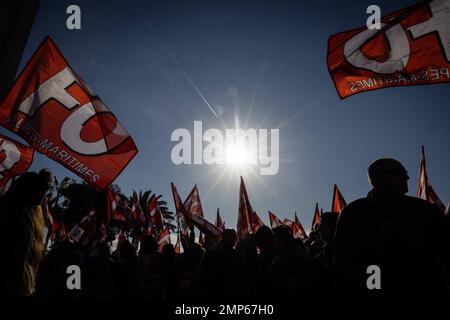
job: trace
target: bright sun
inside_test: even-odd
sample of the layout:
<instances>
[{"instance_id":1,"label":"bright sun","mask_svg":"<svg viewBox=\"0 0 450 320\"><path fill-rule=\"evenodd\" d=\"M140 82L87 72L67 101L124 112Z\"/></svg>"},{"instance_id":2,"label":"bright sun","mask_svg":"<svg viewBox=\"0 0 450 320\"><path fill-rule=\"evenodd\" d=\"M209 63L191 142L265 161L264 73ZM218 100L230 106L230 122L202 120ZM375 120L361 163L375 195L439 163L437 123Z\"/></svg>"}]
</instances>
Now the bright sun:
<instances>
[{"instance_id":1,"label":"bright sun","mask_svg":"<svg viewBox=\"0 0 450 320\"><path fill-rule=\"evenodd\" d=\"M230 144L226 146L225 153L226 162L228 165L235 166L242 166L248 164L248 153L246 145L242 143L238 143L234 144Z\"/></svg>"}]
</instances>

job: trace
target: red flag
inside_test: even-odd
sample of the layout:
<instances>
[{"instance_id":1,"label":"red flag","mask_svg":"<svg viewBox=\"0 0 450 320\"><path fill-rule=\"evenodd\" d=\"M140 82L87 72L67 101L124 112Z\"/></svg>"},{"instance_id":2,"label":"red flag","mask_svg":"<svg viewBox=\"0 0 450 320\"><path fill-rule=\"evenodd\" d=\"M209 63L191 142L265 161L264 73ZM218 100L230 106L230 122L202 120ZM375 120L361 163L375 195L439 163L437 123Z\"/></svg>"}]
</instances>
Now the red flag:
<instances>
[{"instance_id":1,"label":"red flag","mask_svg":"<svg viewBox=\"0 0 450 320\"><path fill-rule=\"evenodd\" d=\"M180 254L182 253L181 246L180 236L178 233L177 237L177 241L175 245L175 252L176 254Z\"/></svg>"},{"instance_id":2,"label":"red flag","mask_svg":"<svg viewBox=\"0 0 450 320\"><path fill-rule=\"evenodd\" d=\"M154 225L159 230L163 230L164 228L164 218L160 209L158 206L158 202L156 196L152 195L149 202L148 206L148 210L150 225Z\"/></svg>"},{"instance_id":3,"label":"red flag","mask_svg":"<svg viewBox=\"0 0 450 320\"><path fill-rule=\"evenodd\" d=\"M418 188L416 196L422 199L434 204L440 208L442 212L445 212L445 206L442 202L437 195L429 182L426 170L424 147L422 144L421 152L421 156L419 176Z\"/></svg>"},{"instance_id":4,"label":"red flag","mask_svg":"<svg viewBox=\"0 0 450 320\"><path fill-rule=\"evenodd\" d=\"M282 221L282 224L286 225L290 227L293 226L291 225L295 223L295 222L290 220L286 218Z\"/></svg>"},{"instance_id":5,"label":"red flag","mask_svg":"<svg viewBox=\"0 0 450 320\"><path fill-rule=\"evenodd\" d=\"M117 240L117 244L116 248L119 249L120 249L120 248L122 244L126 239L125 230L124 232L124 228L125 227L121 226L118 234Z\"/></svg>"},{"instance_id":6,"label":"red flag","mask_svg":"<svg viewBox=\"0 0 450 320\"><path fill-rule=\"evenodd\" d=\"M382 18L381 30L369 29L365 26L354 30L341 32L330 37L328 43L328 68L339 95L342 99L356 93L388 87L450 82L450 0L435 0L433 1L422 1L415 5L397 11Z\"/></svg>"},{"instance_id":7,"label":"red flag","mask_svg":"<svg viewBox=\"0 0 450 320\"><path fill-rule=\"evenodd\" d=\"M96 232L96 220L95 211L91 210L89 214L84 217L79 223L72 228L67 237L69 241L77 243L81 243L86 246L94 237Z\"/></svg>"},{"instance_id":8,"label":"red flag","mask_svg":"<svg viewBox=\"0 0 450 320\"><path fill-rule=\"evenodd\" d=\"M217 240L222 234L222 230L221 230L214 225L198 214L193 214L189 211L187 211L182 202L174 184L171 183L172 190L176 211L178 213L180 212L189 223L191 223L206 235L213 239Z\"/></svg>"},{"instance_id":9,"label":"red flag","mask_svg":"<svg viewBox=\"0 0 450 320\"><path fill-rule=\"evenodd\" d=\"M240 187L239 206L237 226L237 237L239 242L246 237L251 231L251 227L250 216L254 212L249 201L247 192L244 181L242 175L241 178Z\"/></svg>"},{"instance_id":10,"label":"red flag","mask_svg":"<svg viewBox=\"0 0 450 320\"><path fill-rule=\"evenodd\" d=\"M222 231L225 230L225 224L222 219L220 215L219 208L217 210L216 217L215 226L222 230Z\"/></svg>"},{"instance_id":11,"label":"red flag","mask_svg":"<svg viewBox=\"0 0 450 320\"><path fill-rule=\"evenodd\" d=\"M3 194L6 190L6 186L10 179L15 176L20 175L27 171L33 160L34 150L12 139L2 135L0 135L0 194Z\"/></svg>"},{"instance_id":12,"label":"red flag","mask_svg":"<svg viewBox=\"0 0 450 320\"><path fill-rule=\"evenodd\" d=\"M111 220L117 220L125 222L130 219L128 217L130 214L130 209L127 207L125 198L117 194L109 188L107 191L108 209L107 214L108 212L107 224Z\"/></svg>"},{"instance_id":13,"label":"red flag","mask_svg":"<svg viewBox=\"0 0 450 320\"><path fill-rule=\"evenodd\" d=\"M281 225L283 225L283 223L275 214L270 211L269 212L269 218L271 226L272 230L273 229Z\"/></svg>"},{"instance_id":14,"label":"red flag","mask_svg":"<svg viewBox=\"0 0 450 320\"><path fill-rule=\"evenodd\" d=\"M312 224L311 231L313 231L315 226L319 224L320 224L321 218L319 213L318 204L317 202L316 204L313 220Z\"/></svg>"},{"instance_id":15,"label":"red flag","mask_svg":"<svg viewBox=\"0 0 450 320\"><path fill-rule=\"evenodd\" d=\"M146 219L143 211L140 205L139 200L137 193L134 190L131 202L131 214L132 220L136 222L139 226L143 226L145 223Z\"/></svg>"},{"instance_id":16,"label":"red flag","mask_svg":"<svg viewBox=\"0 0 450 320\"><path fill-rule=\"evenodd\" d=\"M257 213L253 211L250 215L251 219L248 220L250 220L251 228L252 233L255 234L259 228L265 225L261 218L257 215Z\"/></svg>"},{"instance_id":17,"label":"red flag","mask_svg":"<svg viewBox=\"0 0 450 320\"><path fill-rule=\"evenodd\" d=\"M302 240L306 239L307 237L307 236L302 227L301 227L296 223L292 223L290 227L291 227L291 229L293 236L295 239L299 238Z\"/></svg>"},{"instance_id":18,"label":"red flag","mask_svg":"<svg viewBox=\"0 0 450 320\"><path fill-rule=\"evenodd\" d=\"M340 213L345 206L346 206L346 202L343 197L336 184L335 183L334 187L332 204L331 208L331 212L335 212Z\"/></svg>"},{"instance_id":19,"label":"red flag","mask_svg":"<svg viewBox=\"0 0 450 320\"><path fill-rule=\"evenodd\" d=\"M96 95L73 70L51 39L47 36L17 79L14 85L0 105L0 124L24 138L34 149L56 161L97 188L104 189L115 179L137 153L137 149L132 139L114 116Z\"/></svg>"},{"instance_id":20,"label":"red flag","mask_svg":"<svg viewBox=\"0 0 450 320\"><path fill-rule=\"evenodd\" d=\"M300 221L297 216L297 214L295 211L295 222L299 228L301 232L304 236L306 239L307 237L307 235Z\"/></svg>"},{"instance_id":21,"label":"red flag","mask_svg":"<svg viewBox=\"0 0 450 320\"><path fill-rule=\"evenodd\" d=\"M197 185L195 185L191 191L189 195L184 202L184 207L189 213L193 215L197 215L203 218L204 217L203 212L202 206L199 195ZM190 225L189 221L185 221L185 218L182 216L180 220L182 228L188 228L191 226ZM199 236L199 242L201 238L202 240L201 234ZM188 231L186 230L183 232L185 233Z\"/></svg>"},{"instance_id":22,"label":"red flag","mask_svg":"<svg viewBox=\"0 0 450 320\"><path fill-rule=\"evenodd\" d=\"M159 251L163 251L162 250L164 246L164 245L172 243L170 241L170 231L168 228L164 230L160 233L157 243L158 241L158 245Z\"/></svg>"}]
</instances>

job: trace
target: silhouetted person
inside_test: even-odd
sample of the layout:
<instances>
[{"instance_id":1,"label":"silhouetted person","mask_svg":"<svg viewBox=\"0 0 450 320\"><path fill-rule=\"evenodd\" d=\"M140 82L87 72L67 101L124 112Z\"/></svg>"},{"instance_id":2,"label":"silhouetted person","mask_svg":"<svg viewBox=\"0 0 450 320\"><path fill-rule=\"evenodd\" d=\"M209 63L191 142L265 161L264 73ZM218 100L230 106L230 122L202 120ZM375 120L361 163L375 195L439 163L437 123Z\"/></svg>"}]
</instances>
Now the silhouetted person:
<instances>
[{"instance_id":1,"label":"silhouetted person","mask_svg":"<svg viewBox=\"0 0 450 320\"><path fill-rule=\"evenodd\" d=\"M437 207L421 199L405 196L408 190L407 183L408 177L407 172L401 163L393 159L380 159L373 162L368 169L368 177L373 188L366 197L353 202L344 208L339 217L335 237L335 259L334 264L339 292L358 297L371 296L379 297L432 296L444 293L446 284L440 268L449 262L450 246L450 232L448 224ZM381 270L381 290L369 290L366 283L369 276L366 269L371 265L378 265Z\"/></svg>"},{"instance_id":2,"label":"silhouetted person","mask_svg":"<svg viewBox=\"0 0 450 320\"><path fill-rule=\"evenodd\" d=\"M307 292L311 289L313 282L311 270L312 265L312 261L308 253L304 248L297 245L289 227L284 224L273 229L274 238L273 242L275 255L273 267L272 271L274 275L279 275L274 278L275 282L275 294L278 299L298 299L302 294Z\"/></svg>"},{"instance_id":3,"label":"silhouetted person","mask_svg":"<svg viewBox=\"0 0 450 320\"><path fill-rule=\"evenodd\" d=\"M259 252L257 261L258 269L257 267L258 281L256 286L257 288L256 292L258 298L269 299L277 295L274 293L273 282L269 280L274 276L276 276L272 273L272 269L274 260L274 255L273 234L271 228L267 226L261 226L255 234L255 239Z\"/></svg>"},{"instance_id":4,"label":"silhouetted person","mask_svg":"<svg viewBox=\"0 0 450 320\"><path fill-rule=\"evenodd\" d=\"M159 261L158 244L154 236L146 235L141 242L141 246L138 258L137 273L137 284L138 290L137 297L143 299L151 299L162 300L164 295L164 284Z\"/></svg>"},{"instance_id":5,"label":"silhouetted person","mask_svg":"<svg viewBox=\"0 0 450 320\"><path fill-rule=\"evenodd\" d=\"M0 233L0 251L2 255L0 266L0 295L8 297L24 297L33 295L35 291L38 268L45 252L44 241L45 219L40 205L47 191L51 186L53 179L52 175L49 171L43 170L38 173L34 172L26 172L14 181L0 202L0 221L4 227Z\"/></svg>"},{"instance_id":6,"label":"silhouetted person","mask_svg":"<svg viewBox=\"0 0 450 320\"><path fill-rule=\"evenodd\" d=\"M222 238L219 244L210 250L205 252L200 266L198 275L199 291L201 298L211 300L218 300L229 297L233 297L233 292L231 287L234 280L232 277L236 262L235 247L237 236L236 231L232 229L225 229L222 235Z\"/></svg>"}]
</instances>

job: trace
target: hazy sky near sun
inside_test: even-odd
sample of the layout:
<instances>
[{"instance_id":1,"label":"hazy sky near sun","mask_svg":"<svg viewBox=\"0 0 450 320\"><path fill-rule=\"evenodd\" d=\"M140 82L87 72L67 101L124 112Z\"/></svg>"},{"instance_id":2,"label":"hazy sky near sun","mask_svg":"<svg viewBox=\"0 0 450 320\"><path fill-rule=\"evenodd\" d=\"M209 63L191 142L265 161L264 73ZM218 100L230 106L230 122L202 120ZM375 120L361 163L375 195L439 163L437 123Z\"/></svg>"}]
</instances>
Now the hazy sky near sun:
<instances>
[{"instance_id":1,"label":"hazy sky near sun","mask_svg":"<svg viewBox=\"0 0 450 320\"><path fill-rule=\"evenodd\" d=\"M429 178L437 193L446 204L450 199L450 140L449 117L450 84L385 89L353 96L341 102L336 92L326 67L327 38L332 34L364 25L367 17L365 12L368 5L379 4L383 15L407 6L415 1L227 1L137 1L67 1L43 0L38 13L22 60L21 69L46 35L50 35L70 63L118 118L136 142L139 153L116 181L127 194L133 189L151 190L164 195L173 209L170 182L174 181L183 199L197 182L206 217L213 222L218 206L228 226L235 227L238 206L239 172L224 171L222 167L203 165L177 166L171 163L170 153L175 143L170 141L171 132L179 127L193 130L193 120L202 120L204 128L234 128L235 119L251 128L280 128L280 167L277 175L256 177L243 172L252 205L267 224L269 208L283 218L292 218L296 210L303 224L309 229L316 201L326 211L330 210L333 184L337 184L348 202L366 195L370 189L365 172L371 161L380 157L393 157L403 162L410 175L410 196L416 192L421 143L425 145ZM69 31L66 27L66 7L76 3L82 11L82 31ZM42 155L36 155L32 169L49 168L60 177L71 174L68 170ZM223 109L223 115L217 120L179 67L184 69L214 110ZM152 28L178 61L178 66L151 29ZM1 133L14 137L2 128Z\"/></svg>"}]
</instances>

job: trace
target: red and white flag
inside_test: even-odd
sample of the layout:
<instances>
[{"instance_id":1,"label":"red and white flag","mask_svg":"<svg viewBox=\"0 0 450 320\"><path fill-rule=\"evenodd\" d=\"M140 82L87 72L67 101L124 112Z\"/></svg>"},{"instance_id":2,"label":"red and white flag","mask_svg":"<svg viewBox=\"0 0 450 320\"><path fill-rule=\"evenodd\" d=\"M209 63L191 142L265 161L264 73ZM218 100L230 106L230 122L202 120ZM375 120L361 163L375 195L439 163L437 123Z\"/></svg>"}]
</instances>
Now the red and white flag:
<instances>
[{"instance_id":1,"label":"red and white flag","mask_svg":"<svg viewBox=\"0 0 450 320\"><path fill-rule=\"evenodd\" d=\"M126 199L120 195L116 194L115 192L108 188L107 193L107 199L108 203L107 214L107 224L111 220L117 220L125 222L129 221L130 212L130 208L127 206Z\"/></svg>"},{"instance_id":2,"label":"red and white flag","mask_svg":"<svg viewBox=\"0 0 450 320\"><path fill-rule=\"evenodd\" d=\"M134 222L135 222L140 226L144 226L146 219L143 211L141 207L139 202L139 198L136 192L134 191L133 190L133 195L131 201L131 216Z\"/></svg>"},{"instance_id":3,"label":"red and white flag","mask_svg":"<svg viewBox=\"0 0 450 320\"><path fill-rule=\"evenodd\" d=\"M299 238L302 240L306 239L307 237L306 233L300 227L297 223L292 223L290 227L291 227L291 231L295 239Z\"/></svg>"},{"instance_id":4,"label":"red and white flag","mask_svg":"<svg viewBox=\"0 0 450 320\"><path fill-rule=\"evenodd\" d=\"M77 243L81 243L86 246L90 241L94 239L96 232L96 218L95 211L91 210L89 214L84 217L78 224L74 226L68 234L67 237L69 241Z\"/></svg>"},{"instance_id":5,"label":"red and white flag","mask_svg":"<svg viewBox=\"0 0 450 320\"><path fill-rule=\"evenodd\" d=\"M345 206L346 206L346 202L336 184L334 186L332 203L331 210L331 212L335 212L340 213Z\"/></svg>"},{"instance_id":6,"label":"red and white flag","mask_svg":"<svg viewBox=\"0 0 450 320\"><path fill-rule=\"evenodd\" d=\"M239 200L239 207L237 225L237 237L239 242L246 237L251 231L251 227L250 216L254 212L249 201L247 192L244 181L241 175L240 189Z\"/></svg>"},{"instance_id":7,"label":"red and white flag","mask_svg":"<svg viewBox=\"0 0 450 320\"><path fill-rule=\"evenodd\" d=\"M64 166L93 186L99 189L104 189L114 180L138 152L134 142L114 115L103 103L99 98L74 71L51 39L47 36L29 61L11 89L0 104L0 124L19 135L25 140L36 150Z\"/></svg>"},{"instance_id":8,"label":"red and white flag","mask_svg":"<svg viewBox=\"0 0 450 320\"><path fill-rule=\"evenodd\" d=\"M172 192L174 200L175 207L177 213L181 213L187 221L189 223L191 223L207 236L212 239L217 240L222 235L222 231L217 227L198 214L194 214L186 209L181 201L181 199L174 184L171 183Z\"/></svg>"},{"instance_id":9,"label":"red and white flag","mask_svg":"<svg viewBox=\"0 0 450 320\"><path fill-rule=\"evenodd\" d=\"M431 203L436 205L443 212L445 212L445 206L439 198L429 182L429 180L426 171L425 155L424 151L424 147L422 144L421 151L421 159L420 164L419 179L417 192L416 196Z\"/></svg>"},{"instance_id":10,"label":"red and white flag","mask_svg":"<svg viewBox=\"0 0 450 320\"><path fill-rule=\"evenodd\" d=\"M300 221L297 216L297 214L295 211L295 222L299 228L301 232L304 236L306 238L307 238L307 234L304 229Z\"/></svg>"},{"instance_id":11,"label":"red and white flag","mask_svg":"<svg viewBox=\"0 0 450 320\"><path fill-rule=\"evenodd\" d=\"M279 226L283 225L283 223L273 212L269 211L269 218L271 226L272 230L273 229Z\"/></svg>"},{"instance_id":12,"label":"red and white flag","mask_svg":"<svg viewBox=\"0 0 450 320\"><path fill-rule=\"evenodd\" d=\"M382 18L381 23L381 29L369 29L365 26L353 30L341 32L330 37L328 43L328 68L339 95L342 99L351 95L366 91L389 87L417 85L450 82L450 0L436 0L432 1L422 1L412 6L397 11Z\"/></svg>"},{"instance_id":13,"label":"red and white flag","mask_svg":"<svg viewBox=\"0 0 450 320\"><path fill-rule=\"evenodd\" d=\"M320 224L321 220L321 218L318 207L318 203L316 203L315 211L314 214L312 224L311 231L314 231L314 227L319 224Z\"/></svg>"},{"instance_id":14,"label":"red and white flag","mask_svg":"<svg viewBox=\"0 0 450 320\"><path fill-rule=\"evenodd\" d=\"M170 241L170 230L167 228L161 232L157 241L158 245L159 251L163 251L162 250L164 246L164 245L172 243Z\"/></svg>"},{"instance_id":15,"label":"red and white flag","mask_svg":"<svg viewBox=\"0 0 450 320\"><path fill-rule=\"evenodd\" d=\"M2 135L0 135L0 195L6 191L6 187L8 183L12 177L20 175L27 171L33 160L34 150L12 139Z\"/></svg>"},{"instance_id":16,"label":"red and white flag","mask_svg":"<svg viewBox=\"0 0 450 320\"><path fill-rule=\"evenodd\" d=\"M159 230L163 230L164 228L164 218L160 209L158 205L157 197L154 195L152 195L149 201L148 207L147 209L148 215L147 219L150 223L149 224L149 229L147 233L150 234L153 226L157 229Z\"/></svg>"},{"instance_id":17,"label":"red and white flag","mask_svg":"<svg viewBox=\"0 0 450 320\"><path fill-rule=\"evenodd\" d=\"M261 218L258 215L254 210L250 215L250 222L252 234L255 234L259 228L265 225Z\"/></svg>"},{"instance_id":18,"label":"red and white flag","mask_svg":"<svg viewBox=\"0 0 450 320\"><path fill-rule=\"evenodd\" d=\"M217 210L216 217L215 226L222 230L222 231L225 230L225 224L222 219L220 215L219 208Z\"/></svg>"},{"instance_id":19,"label":"red and white flag","mask_svg":"<svg viewBox=\"0 0 450 320\"><path fill-rule=\"evenodd\" d=\"M198 190L197 185L194 185L194 186L190 193L184 202L184 207L189 213L193 215L197 215L203 218L204 216L202 206L200 199ZM185 217L181 216L181 224L183 228L190 227L190 225L189 221L185 221ZM202 238L202 236L200 233L199 236L199 242Z\"/></svg>"}]
</instances>

